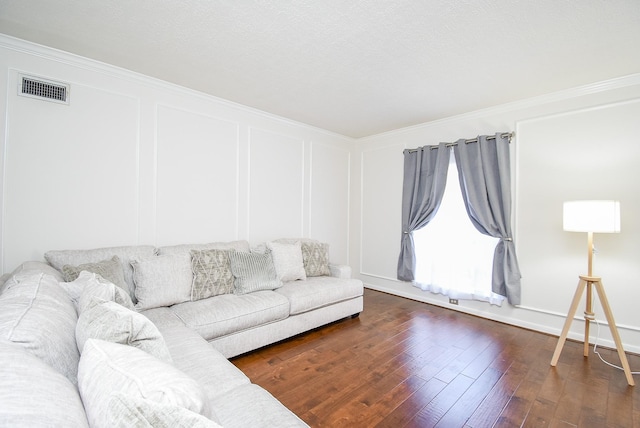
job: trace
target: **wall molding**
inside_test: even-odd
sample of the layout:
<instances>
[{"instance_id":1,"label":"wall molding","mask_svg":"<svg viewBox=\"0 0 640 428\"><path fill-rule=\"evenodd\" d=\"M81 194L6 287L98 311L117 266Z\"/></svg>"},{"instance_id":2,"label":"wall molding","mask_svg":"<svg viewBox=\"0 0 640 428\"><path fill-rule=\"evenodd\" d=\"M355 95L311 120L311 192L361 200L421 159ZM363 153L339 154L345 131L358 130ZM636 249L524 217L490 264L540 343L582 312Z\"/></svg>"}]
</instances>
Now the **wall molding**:
<instances>
[{"instance_id":1,"label":"wall molding","mask_svg":"<svg viewBox=\"0 0 640 428\"><path fill-rule=\"evenodd\" d=\"M463 120L481 119L489 115L496 115L511 112L515 110L525 109L573 99L579 97L617 89L625 88L631 86L640 85L640 73L637 73L606 80L533 97L502 104L495 106L464 113L411 126L365 137L358 139L358 142L364 142L393 135L394 136L412 132L435 125L447 124Z\"/></svg>"},{"instance_id":2,"label":"wall molding","mask_svg":"<svg viewBox=\"0 0 640 428\"><path fill-rule=\"evenodd\" d=\"M510 325L535 331L552 336L559 337L562 328L555 328L549 327L549 323L542 324L538 322L526 321L520 318L509 316L502 316L495 313L489 312L466 306L453 307L442 301L426 296L421 296L392 288L365 282L365 288L386 293L416 301L475 316ZM575 317L568 338L574 340L582 342L584 337L584 318ZM547 317L566 319L566 314L562 314L524 306L513 306L518 311L523 311L532 313L541 314ZM613 340L598 337L598 346L615 349L615 345ZM636 334L640 334L640 329L629 325L616 324L620 331L625 331ZM629 353L640 354L640 346L636 346L625 343L624 345L625 351ZM607 321L597 321L607 334L609 331ZM597 328L592 328L590 332L592 339L597 333Z\"/></svg>"},{"instance_id":3,"label":"wall molding","mask_svg":"<svg viewBox=\"0 0 640 428\"><path fill-rule=\"evenodd\" d=\"M6 35L0 33L0 48L5 48L16 52L38 57L47 60L79 68L84 70L101 74L156 89L168 90L199 99L238 111L277 121L285 125L296 126L335 138L340 138L350 142L357 141L357 139L333 132L301 122L294 121L294 120L209 94L153 77L134 71L75 54Z\"/></svg>"}]
</instances>

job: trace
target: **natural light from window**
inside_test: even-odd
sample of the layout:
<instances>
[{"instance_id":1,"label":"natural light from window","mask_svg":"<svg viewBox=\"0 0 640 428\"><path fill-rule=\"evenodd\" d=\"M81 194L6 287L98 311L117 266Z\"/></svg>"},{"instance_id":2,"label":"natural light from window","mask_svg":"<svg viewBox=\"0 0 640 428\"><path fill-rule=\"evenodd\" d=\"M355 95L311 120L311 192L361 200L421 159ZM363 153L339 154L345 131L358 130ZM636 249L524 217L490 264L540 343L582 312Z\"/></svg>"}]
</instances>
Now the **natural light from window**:
<instances>
[{"instance_id":1,"label":"natural light from window","mask_svg":"<svg viewBox=\"0 0 640 428\"><path fill-rule=\"evenodd\" d=\"M499 239L484 235L475 229L468 216L463 201L458 178L458 173L453 152L451 152L446 187L441 205L434 219L425 227L413 233L416 258L416 273L414 285L424 290L442 294L454 299L468 299L484 301L501 306L504 297L491 292L491 281L494 250Z\"/></svg>"}]
</instances>

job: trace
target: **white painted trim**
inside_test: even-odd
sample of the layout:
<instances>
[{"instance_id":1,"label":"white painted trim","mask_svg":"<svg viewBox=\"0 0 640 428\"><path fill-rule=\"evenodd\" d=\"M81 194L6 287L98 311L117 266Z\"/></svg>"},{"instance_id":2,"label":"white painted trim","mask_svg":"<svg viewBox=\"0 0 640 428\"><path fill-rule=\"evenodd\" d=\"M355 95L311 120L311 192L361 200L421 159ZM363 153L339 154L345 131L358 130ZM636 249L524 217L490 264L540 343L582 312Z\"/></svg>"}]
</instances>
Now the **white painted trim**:
<instances>
[{"instance_id":1,"label":"white painted trim","mask_svg":"<svg viewBox=\"0 0 640 428\"><path fill-rule=\"evenodd\" d=\"M574 109L566 111L545 115L535 117L521 120L516 122L516 125L533 123L546 120L570 116L578 114L606 109L640 102L640 98L631 98L631 99L619 101L582 108Z\"/></svg>"},{"instance_id":2,"label":"white painted trim","mask_svg":"<svg viewBox=\"0 0 640 428\"><path fill-rule=\"evenodd\" d=\"M399 135L439 124L444 124L464 120L468 120L482 118L488 115L493 115L510 112L517 110L540 106L555 102L564 101L583 96L640 84L640 73L629 75L584 85L547 94L516 101L460 114L382 133L360 138L357 142L365 142L369 140L376 139L390 135Z\"/></svg>"},{"instance_id":3,"label":"white painted trim","mask_svg":"<svg viewBox=\"0 0 640 428\"><path fill-rule=\"evenodd\" d=\"M215 103L234 110L248 113L279 122L286 125L300 126L318 133L351 141L356 141L356 139L324 129L290 119L261 110L182 86L120 67L60 50L2 34L0 34L0 47L52 61L124 80L154 88L168 90Z\"/></svg>"},{"instance_id":4,"label":"white painted trim","mask_svg":"<svg viewBox=\"0 0 640 428\"><path fill-rule=\"evenodd\" d=\"M6 164L7 154L8 126L9 120L9 97L7 91L4 98L4 119L0 125L4 127L2 139L1 141L2 145L0 152L0 181L0 202L2 206L0 209L0 272L5 272L4 244L5 229L6 207L6 202L5 198L6 194L6 185L7 179L6 175L7 163ZM10 70L8 68L6 78L6 89L9 90L10 78Z\"/></svg>"},{"instance_id":5,"label":"white painted trim","mask_svg":"<svg viewBox=\"0 0 640 428\"><path fill-rule=\"evenodd\" d=\"M554 336L560 336L561 328L552 328L547 324L543 324L524 321L518 318L502 316L492 313L463 306L457 306L453 307L436 299L430 298L427 294L434 294L426 292L424 297L414 294L404 292L400 290L388 288L387 287L365 283L366 288L382 292L420 302L464 313L499 322L527 329ZM523 306L514 306L519 310L539 313L555 317L566 318L566 314L557 313ZM615 349L615 343L611 340L600 338L598 340L599 346ZM577 333L570 331L567 338L582 342L583 340L583 334ZM625 343L625 351L640 354L640 346L633 346ZM626 325L616 324L619 330L626 330L634 332L640 332L638 328ZM573 326L584 321L582 318L575 317ZM598 321L600 325L608 328L608 324L604 321ZM595 332L592 328L591 333L592 337Z\"/></svg>"}]
</instances>

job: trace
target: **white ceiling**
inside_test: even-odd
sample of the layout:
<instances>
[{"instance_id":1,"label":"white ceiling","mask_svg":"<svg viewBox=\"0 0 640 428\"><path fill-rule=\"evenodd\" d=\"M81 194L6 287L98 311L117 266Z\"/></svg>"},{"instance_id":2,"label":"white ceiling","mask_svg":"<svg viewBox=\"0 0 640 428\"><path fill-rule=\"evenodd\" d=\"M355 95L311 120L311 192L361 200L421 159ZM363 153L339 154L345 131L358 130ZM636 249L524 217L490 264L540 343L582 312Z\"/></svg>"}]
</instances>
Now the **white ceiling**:
<instances>
[{"instance_id":1,"label":"white ceiling","mask_svg":"<svg viewBox=\"0 0 640 428\"><path fill-rule=\"evenodd\" d=\"M640 72L640 0L211 0L0 0L0 29L2 33L102 61L354 138L366 136L475 110L621 76Z\"/></svg>"}]
</instances>

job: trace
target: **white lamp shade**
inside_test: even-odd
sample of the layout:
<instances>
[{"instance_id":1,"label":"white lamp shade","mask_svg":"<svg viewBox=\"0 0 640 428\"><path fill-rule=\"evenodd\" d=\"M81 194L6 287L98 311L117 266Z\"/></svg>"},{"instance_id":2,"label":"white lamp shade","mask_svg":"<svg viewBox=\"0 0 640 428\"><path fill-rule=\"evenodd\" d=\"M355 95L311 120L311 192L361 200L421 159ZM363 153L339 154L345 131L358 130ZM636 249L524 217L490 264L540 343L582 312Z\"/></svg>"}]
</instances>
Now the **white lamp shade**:
<instances>
[{"instance_id":1,"label":"white lamp shade","mask_svg":"<svg viewBox=\"0 0 640 428\"><path fill-rule=\"evenodd\" d=\"M563 209L563 229L566 231L604 233L620 233L620 205L619 201L607 200L582 200L564 202Z\"/></svg>"}]
</instances>

